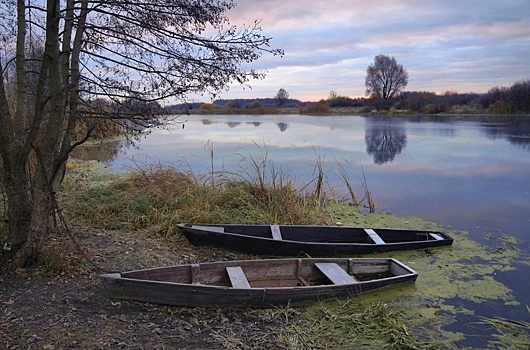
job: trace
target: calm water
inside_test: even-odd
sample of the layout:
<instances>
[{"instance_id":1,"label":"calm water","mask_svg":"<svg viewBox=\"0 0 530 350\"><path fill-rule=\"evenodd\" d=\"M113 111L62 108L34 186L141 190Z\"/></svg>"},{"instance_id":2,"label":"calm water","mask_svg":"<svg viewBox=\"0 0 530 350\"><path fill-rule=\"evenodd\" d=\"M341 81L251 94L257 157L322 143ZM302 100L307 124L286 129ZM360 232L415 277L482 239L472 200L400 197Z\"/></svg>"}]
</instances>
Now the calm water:
<instances>
[{"instance_id":1,"label":"calm water","mask_svg":"<svg viewBox=\"0 0 530 350\"><path fill-rule=\"evenodd\" d=\"M158 131L139 142L140 149L128 148L107 165L118 171L149 163L161 163L190 168L196 173L209 173L212 167L212 149L214 171L252 172L249 165L250 160L273 162L275 172L281 172L301 184L310 184L315 178L315 168L318 161L322 161L328 184L340 195L346 195L345 187L337 168L337 161L347 170L350 180L359 194L363 194L362 185L363 171L378 208L401 216L410 215L453 226L458 229L508 232L524 240L529 238L530 202L530 121L513 123L451 122L375 117L313 117L293 115L287 116L188 116L183 129L181 123L170 130ZM265 174L271 175L268 167Z\"/></svg>"},{"instance_id":2,"label":"calm water","mask_svg":"<svg viewBox=\"0 0 530 350\"><path fill-rule=\"evenodd\" d=\"M276 172L281 172L301 185L308 184L311 190L317 162L322 162L328 186L340 196L346 195L345 186L336 167L338 161L348 173L350 181L359 195L363 194L362 185L363 171L379 211L386 211L401 216L416 216L469 232L471 238L485 244L489 243L487 237L493 233L508 233L524 241L519 247L525 251L524 258L528 260L530 233L530 121L487 122L483 121L448 121L424 118L404 119L397 118L345 116L336 117L272 116L187 116L187 121L168 130L158 131L146 137L139 143L140 149L122 148L117 158L106 162L115 172L150 163L160 163L185 167L197 174L215 171L253 172L249 164L251 159L268 164L265 173L269 175L272 161ZM497 279L510 287L520 303L530 305L528 276L530 272L529 264L521 264L516 271L504 273ZM528 319L528 314L514 316Z\"/></svg>"}]
</instances>

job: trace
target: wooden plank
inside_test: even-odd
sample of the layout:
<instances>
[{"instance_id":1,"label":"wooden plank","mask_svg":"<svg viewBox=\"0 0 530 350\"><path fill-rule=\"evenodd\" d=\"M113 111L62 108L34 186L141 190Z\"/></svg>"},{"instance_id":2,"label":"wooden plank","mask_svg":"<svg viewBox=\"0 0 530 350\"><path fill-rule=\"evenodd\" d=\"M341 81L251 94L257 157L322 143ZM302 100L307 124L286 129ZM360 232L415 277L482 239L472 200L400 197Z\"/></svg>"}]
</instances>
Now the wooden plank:
<instances>
[{"instance_id":1,"label":"wooden plank","mask_svg":"<svg viewBox=\"0 0 530 350\"><path fill-rule=\"evenodd\" d=\"M197 282L200 271L200 265L198 264L190 264L191 280L191 284L195 284L199 282Z\"/></svg>"},{"instance_id":2,"label":"wooden plank","mask_svg":"<svg viewBox=\"0 0 530 350\"><path fill-rule=\"evenodd\" d=\"M315 266L330 279L333 283L338 285L351 284L359 283L359 281L345 271L338 265L335 263L315 263Z\"/></svg>"},{"instance_id":3,"label":"wooden plank","mask_svg":"<svg viewBox=\"0 0 530 350\"><path fill-rule=\"evenodd\" d=\"M431 237L435 239L436 240L442 240L445 238L441 235L436 233L429 233Z\"/></svg>"},{"instance_id":4,"label":"wooden plank","mask_svg":"<svg viewBox=\"0 0 530 350\"><path fill-rule=\"evenodd\" d=\"M223 233L224 231L224 227L214 226L208 226L196 225L192 225L191 229L195 229L209 231Z\"/></svg>"},{"instance_id":5,"label":"wooden plank","mask_svg":"<svg viewBox=\"0 0 530 350\"><path fill-rule=\"evenodd\" d=\"M271 230L273 238L273 239L278 240L282 240L282 236L281 234L279 225L271 225Z\"/></svg>"},{"instance_id":6,"label":"wooden plank","mask_svg":"<svg viewBox=\"0 0 530 350\"><path fill-rule=\"evenodd\" d=\"M364 229L364 230L369 236L375 244L385 244L384 240L372 229Z\"/></svg>"},{"instance_id":7,"label":"wooden plank","mask_svg":"<svg viewBox=\"0 0 530 350\"><path fill-rule=\"evenodd\" d=\"M241 267L239 266L230 266L225 268L227 272L233 287L235 288L239 288L246 289L251 288L251 287Z\"/></svg>"}]
</instances>

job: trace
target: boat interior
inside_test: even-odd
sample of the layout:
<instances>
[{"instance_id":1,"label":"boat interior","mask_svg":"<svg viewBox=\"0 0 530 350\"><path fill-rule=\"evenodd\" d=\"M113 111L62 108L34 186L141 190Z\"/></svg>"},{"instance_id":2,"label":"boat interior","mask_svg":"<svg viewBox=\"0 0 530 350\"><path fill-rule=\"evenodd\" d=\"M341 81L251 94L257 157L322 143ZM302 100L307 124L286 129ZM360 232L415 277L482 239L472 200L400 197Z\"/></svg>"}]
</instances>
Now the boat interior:
<instances>
[{"instance_id":1,"label":"boat interior","mask_svg":"<svg viewBox=\"0 0 530 350\"><path fill-rule=\"evenodd\" d=\"M271 238L275 240L282 240L299 241L321 243L339 243L382 244L402 242L410 242L432 240L444 240L445 238L441 233L436 232L390 229L378 229L351 227L325 226L300 226L256 225L251 226L243 225L223 225L207 226L193 225L193 228L202 229L218 232L239 234L249 236L264 238Z\"/></svg>"},{"instance_id":2,"label":"boat interior","mask_svg":"<svg viewBox=\"0 0 530 350\"><path fill-rule=\"evenodd\" d=\"M123 278L143 279L174 283L195 284L241 288L259 288L284 287L355 284L367 281L397 276L412 273L402 265L391 259L326 259L285 259L234 261L175 266L122 273Z\"/></svg>"}]
</instances>

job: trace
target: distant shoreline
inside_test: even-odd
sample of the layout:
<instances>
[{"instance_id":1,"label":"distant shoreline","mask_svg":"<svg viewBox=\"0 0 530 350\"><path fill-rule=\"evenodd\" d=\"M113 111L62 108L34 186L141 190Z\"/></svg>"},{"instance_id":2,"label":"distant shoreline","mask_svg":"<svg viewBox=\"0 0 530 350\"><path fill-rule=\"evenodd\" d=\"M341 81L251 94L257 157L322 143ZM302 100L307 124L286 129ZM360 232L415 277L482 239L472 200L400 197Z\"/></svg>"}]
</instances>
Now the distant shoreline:
<instances>
[{"instance_id":1,"label":"distant shoreline","mask_svg":"<svg viewBox=\"0 0 530 350\"><path fill-rule=\"evenodd\" d=\"M417 112L408 110L376 110L368 111L355 107L343 107L331 108L326 112L309 113L294 107L287 108L269 107L264 107L257 109L248 109L244 108L234 109L228 109L220 107L211 109L172 110L166 109L163 114L172 115L184 114L193 115L286 115L296 115L327 116L338 115L349 116L353 115L360 116L404 117L435 117L458 118L474 119L475 118L499 118L503 119L510 118L525 118L530 117L530 114L524 113L519 114L513 113L488 113L484 112L466 113L454 113L446 112L433 114Z\"/></svg>"}]
</instances>

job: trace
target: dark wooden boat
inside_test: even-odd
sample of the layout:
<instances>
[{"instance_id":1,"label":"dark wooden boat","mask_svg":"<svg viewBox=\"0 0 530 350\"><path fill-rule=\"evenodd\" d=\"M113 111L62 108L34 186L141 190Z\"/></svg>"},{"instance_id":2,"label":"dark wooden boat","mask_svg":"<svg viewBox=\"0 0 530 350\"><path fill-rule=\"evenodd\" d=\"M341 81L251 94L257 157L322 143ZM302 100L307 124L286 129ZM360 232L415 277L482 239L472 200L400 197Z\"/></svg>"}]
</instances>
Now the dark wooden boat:
<instances>
[{"instance_id":1,"label":"dark wooden boat","mask_svg":"<svg viewBox=\"0 0 530 350\"><path fill-rule=\"evenodd\" d=\"M324 226L235 225L231 224L206 225L179 224L178 227L191 243L195 245L209 245L252 254L280 256L298 256L303 253L311 257L324 256L330 257L335 256L381 252L430 248L451 245L453 241L451 237L442 232L382 228L378 229L352 227Z\"/></svg>"},{"instance_id":2,"label":"dark wooden boat","mask_svg":"<svg viewBox=\"0 0 530 350\"><path fill-rule=\"evenodd\" d=\"M109 296L113 298L179 306L224 307L269 307L275 305L297 304L326 298L353 296L379 288L404 282L416 281L417 273L406 265L392 258L290 258L281 259L226 261L164 267L120 273L105 274L101 276Z\"/></svg>"}]
</instances>

